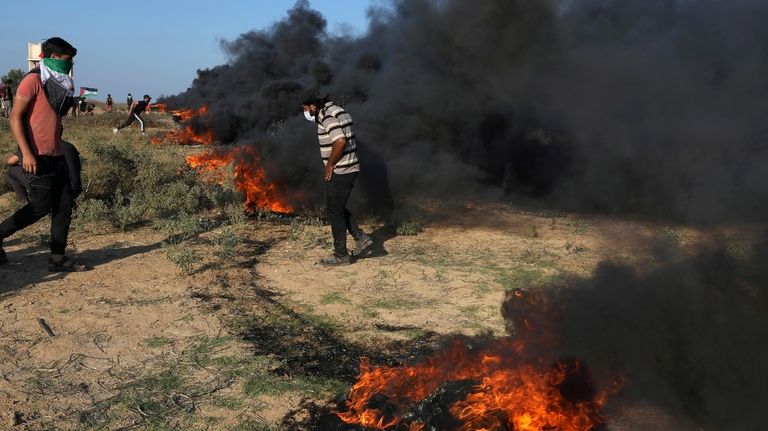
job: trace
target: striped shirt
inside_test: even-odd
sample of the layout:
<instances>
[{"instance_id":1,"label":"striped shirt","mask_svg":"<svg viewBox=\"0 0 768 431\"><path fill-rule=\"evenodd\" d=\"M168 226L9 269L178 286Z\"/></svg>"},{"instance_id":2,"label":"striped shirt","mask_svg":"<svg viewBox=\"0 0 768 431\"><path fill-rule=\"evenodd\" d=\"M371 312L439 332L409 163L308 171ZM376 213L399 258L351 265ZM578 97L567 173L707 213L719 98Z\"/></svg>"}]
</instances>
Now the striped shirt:
<instances>
[{"instance_id":1,"label":"striped shirt","mask_svg":"<svg viewBox=\"0 0 768 431\"><path fill-rule=\"evenodd\" d=\"M346 144L343 149L342 156L336 164L334 168L334 174L346 174L360 171L359 161L357 155L356 142L352 128L353 124L351 116L342 108L336 105L331 102L327 102L324 107L320 109L317 115L318 119L318 127L317 131L320 147L320 153L325 166L327 163L332 151L332 143L343 137L346 137Z\"/></svg>"}]
</instances>

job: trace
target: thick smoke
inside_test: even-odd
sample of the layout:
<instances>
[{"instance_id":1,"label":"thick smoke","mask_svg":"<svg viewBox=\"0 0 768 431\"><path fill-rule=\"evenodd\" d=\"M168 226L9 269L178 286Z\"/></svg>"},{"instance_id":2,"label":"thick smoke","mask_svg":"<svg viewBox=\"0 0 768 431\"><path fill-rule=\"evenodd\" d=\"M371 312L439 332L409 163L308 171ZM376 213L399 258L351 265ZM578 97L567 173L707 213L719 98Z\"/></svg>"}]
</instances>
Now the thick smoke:
<instances>
[{"instance_id":1,"label":"thick smoke","mask_svg":"<svg viewBox=\"0 0 768 431\"><path fill-rule=\"evenodd\" d=\"M476 198L527 198L562 209L630 213L689 221L762 220L768 215L768 149L763 118L768 114L768 26L768 5L759 0L655 0L640 2L617 0L490 0L476 3L459 0L393 0L388 7L371 10L369 31L362 37L328 34L325 19L300 0L285 19L266 30L249 32L223 45L232 59L225 65L202 71L187 92L167 99L175 107L210 104L209 125L221 141L256 145L270 177L290 191L310 196L320 185L320 167L312 127L300 117L296 103L301 89L318 87L351 111L362 149L363 176L380 190L363 190L369 206L382 201L387 186L398 203L407 197Z\"/></svg>"},{"instance_id":2,"label":"thick smoke","mask_svg":"<svg viewBox=\"0 0 768 431\"><path fill-rule=\"evenodd\" d=\"M546 297L540 301L555 318L533 323L534 328L542 324L557 327L559 355L578 355L595 371L620 374L627 380L616 400L627 402L629 406L654 405L671 415L697 423L700 429L754 431L765 429L764 406L768 405L768 368L764 365L768 352L768 323L766 316L768 301L764 288L768 283L768 243L737 253L723 249L705 250L693 256L679 256L675 253L660 254L660 261L666 263L642 275L625 266L603 262L591 278L572 280L569 288L530 293ZM521 319L518 295L509 294L502 309L506 318L512 321Z\"/></svg>"}]
</instances>

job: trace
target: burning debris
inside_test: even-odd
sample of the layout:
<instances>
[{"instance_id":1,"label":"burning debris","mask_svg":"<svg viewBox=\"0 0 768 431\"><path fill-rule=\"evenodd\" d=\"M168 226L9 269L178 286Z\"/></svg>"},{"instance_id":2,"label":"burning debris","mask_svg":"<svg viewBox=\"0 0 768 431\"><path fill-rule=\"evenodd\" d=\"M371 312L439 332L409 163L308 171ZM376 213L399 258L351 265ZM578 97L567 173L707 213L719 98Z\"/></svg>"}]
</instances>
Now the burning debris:
<instances>
[{"instance_id":1,"label":"burning debris","mask_svg":"<svg viewBox=\"0 0 768 431\"><path fill-rule=\"evenodd\" d=\"M155 111L161 113L165 113L167 110L167 105L164 103L156 103L152 104L148 104L146 110L148 112Z\"/></svg>"},{"instance_id":2,"label":"burning debris","mask_svg":"<svg viewBox=\"0 0 768 431\"><path fill-rule=\"evenodd\" d=\"M254 212L258 210L266 210L282 213L290 213L294 211L292 206L286 201L275 184L267 182L265 172L260 166L259 159L252 147L245 146L237 147L221 147L202 154L187 156L186 161L187 165L199 172L207 173L209 180L217 184L224 184L227 178L226 169L232 166L232 176L235 188L245 196L244 206L248 212Z\"/></svg>"},{"instance_id":3,"label":"burning debris","mask_svg":"<svg viewBox=\"0 0 768 431\"><path fill-rule=\"evenodd\" d=\"M515 339L502 338L483 348L475 349L456 338L448 351L436 354L420 365L395 367L373 367L363 360L359 379L350 391L346 411L338 413L339 418L346 423L360 425L374 429L428 430L433 429L447 430L586 431L594 429L605 422L599 414L607 399L607 391L595 392L586 364L574 359L563 359L549 365L541 360L525 359L525 346Z\"/></svg>"},{"instance_id":4,"label":"burning debris","mask_svg":"<svg viewBox=\"0 0 768 431\"><path fill-rule=\"evenodd\" d=\"M259 210L268 210L273 212L288 213L293 212L293 208L282 196L276 184L267 182L266 175L254 147L250 146L227 147L221 146L209 151L195 155L191 155L186 158L186 164L199 172L206 174L206 179L217 184L224 184L227 178L227 170L231 165L234 185L238 192L242 193L245 197L244 206L248 212L255 212ZM182 109L170 111L174 119L183 129L169 132L159 137L152 138L152 143L156 145L167 143L182 145L191 145L195 144L212 145L215 139L211 130L201 126L198 132L190 123L208 113L208 107L204 105L196 109Z\"/></svg>"},{"instance_id":5,"label":"burning debris","mask_svg":"<svg viewBox=\"0 0 768 431\"><path fill-rule=\"evenodd\" d=\"M151 142L156 145L164 143L172 143L178 145L212 145L215 139L214 133L210 129L206 128L201 131L196 131L194 127L190 124L191 120L207 115L208 107L204 105L197 109L183 109L170 111L175 121L180 124L181 128L180 130L171 131L159 137L152 138ZM164 110L160 112L165 112L165 105L162 104Z\"/></svg>"},{"instance_id":6,"label":"burning debris","mask_svg":"<svg viewBox=\"0 0 768 431\"><path fill-rule=\"evenodd\" d=\"M456 337L449 348L436 353L420 364L396 367L372 367L367 360L362 360L359 379L350 390L345 410L337 414L343 422L374 429L441 430L590 431L604 424L601 413L609 394L618 390L618 383L600 391L595 388L589 369L583 361L575 358L561 358L553 362L538 354L544 345L553 353L554 325L534 326L534 322L543 322L554 317L548 310L546 304L519 290L514 292L506 312L516 312L514 316L507 315L518 327L517 336L496 339L478 348Z\"/></svg>"}]
</instances>

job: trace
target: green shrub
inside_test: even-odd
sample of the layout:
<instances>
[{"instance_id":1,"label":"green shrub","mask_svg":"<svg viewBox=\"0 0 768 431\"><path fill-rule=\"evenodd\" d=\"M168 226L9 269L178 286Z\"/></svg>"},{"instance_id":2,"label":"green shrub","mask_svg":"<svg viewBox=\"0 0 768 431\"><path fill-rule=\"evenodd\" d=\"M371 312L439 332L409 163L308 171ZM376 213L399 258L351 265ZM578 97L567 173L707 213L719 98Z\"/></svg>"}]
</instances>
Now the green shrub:
<instances>
[{"instance_id":1,"label":"green shrub","mask_svg":"<svg viewBox=\"0 0 768 431\"><path fill-rule=\"evenodd\" d=\"M168 259L177 266L185 273L190 273L194 265L197 260L197 256L195 251L188 247L185 247L176 243L170 243L164 242L161 247L165 252Z\"/></svg>"},{"instance_id":2,"label":"green shrub","mask_svg":"<svg viewBox=\"0 0 768 431\"><path fill-rule=\"evenodd\" d=\"M193 238L202 233L210 229L212 223L208 220L195 214L181 213L167 219L156 219L153 225L162 232L170 237L176 243Z\"/></svg>"},{"instance_id":3,"label":"green shrub","mask_svg":"<svg viewBox=\"0 0 768 431\"><path fill-rule=\"evenodd\" d=\"M133 191L138 175L136 159L142 159L131 146L120 146L112 144L108 144L94 147L90 156L82 151L82 177L86 198L107 198L112 196L118 189L129 194Z\"/></svg>"},{"instance_id":4,"label":"green shrub","mask_svg":"<svg viewBox=\"0 0 768 431\"><path fill-rule=\"evenodd\" d=\"M223 229L214 239L214 243L216 246L215 256L223 263L230 262L236 257L236 248L242 241L242 235L234 227L228 226Z\"/></svg>"},{"instance_id":5,"label":"green shrub","mask_svg":"<svg viewBox=\"0 0 768 431\"><path fill-rule=\"evenodd\" d=\"M399 236L414 236L424 231L424 229L419 222L411 221L406 221L399 224L396 228L396 234Z\"/></svg>"}]
</instances>

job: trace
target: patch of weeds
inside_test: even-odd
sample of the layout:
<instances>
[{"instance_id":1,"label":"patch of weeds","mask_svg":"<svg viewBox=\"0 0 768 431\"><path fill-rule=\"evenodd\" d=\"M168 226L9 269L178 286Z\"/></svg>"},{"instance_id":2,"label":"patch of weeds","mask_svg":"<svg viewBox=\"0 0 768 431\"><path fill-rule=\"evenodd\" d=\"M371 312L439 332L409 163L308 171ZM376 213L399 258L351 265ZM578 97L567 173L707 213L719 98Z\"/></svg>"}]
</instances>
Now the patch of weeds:
<instances>
[{"instance_id":1,"label":"patch of weeds","mask_svg":"<svg viewBox=\"0 0 768 431\"><path fill-rule=\"evenodd\" d=\"M111 211L106 202L100 199L87 199L78 204L73 216L73 223L77 228L81 228L88 224L109 219Z\"/></svg>"},{"instance_id":2,"label":"patch of weeds","mask_svg":"<svg viewBox=\"0 0 768 431\"><path fill-rule=\"evenodd\" d=\"M410 339L420 339L426 337L429 333L430 332L421 328L411 328L413 329L408 329L401 332L404 335Z\"/></svg>"},{"instance_id":3,"label":"patch of weeds","mask_svg":"<svg viewBox=\"0 0 768 431\"><path fill-rule=\"evenodd\" d=\"M573 225L574 231L575 234L581 235L585 234L590 230L591 226L589 223L583 222L578 222Z\"/></svg>"},{"instance_id":4,"label":"patch of weeds","mask_svg":"<svg viewBox=\"0 0 768 431\"><path fill-rule=\"evenodd\" d=\"M726 246L726 253L732 258L737 261L744 262L748 261L751 256L751 243L744 241L739 241L737 242L729 242Z\"/></svg>"},{"instance_id":5,"label":"patch of weeds","mask_svg":"<svg viewBox=\"0 0 768 431\"><path fill-rule=\"evenodd\" d=\"M203 366L207 366L217 359L214 356L219 348L232 341L232 337L220 337L214 338L201 336L201 337L193 337L193 345L184 352L197 364Z\"/></svg>"},{"instance_id":6,"label":"patch of weeds","mask_svg":"<svg viewBox=\"0 0 768 431\"><path fill-rule=\"evenodd\" d=\"M481 298L486 296L492 292L493 291L492 287L487 284L483 283L479 283L474 286L474 287L472 291L472 296L475 298Z\"/></svg>"},{"instance_id":7,"label":"patch of weeds","mask_svg":"<svg viewBox=\"0 0 768 431\"><path fill-rule=\"evenodd\" d=\"M682 233L680 230L670 226L666 226L660 230L659 235L662 240L675 244L679 244L682 238Z\"/></svg>"},{"instance_id":8,"label":"patch of weeds","mask_svg":"<svg viewBox=\"0 0 768 431\"><path fill-rule=\"evenodd\" d=\"M214 254L222 263L233 261L236 256L236 249L243 239L241 234L234 228L230 226L226 226L214 239L214 243L216 247Z\"/></svg>"},{"instance_id":9,"label":"patch of weeds","mask_svg":"<svg viewBox=\"0 0 768 431\"><path fill-rule=\"evenodd\" d=\"M372 307L365 305L360 308L360 310L364 317L368 318L369 319L376 319L381 317L381 312Z\"/></svg>"},{"instance_id":10,"label":"patch of weeds","mask_svg":"<svg viewBox=\"0 0 768 431\"><path fill-rule=\"evenodd\" d=\"M155 221L155 227L168 236L173 238L175 243L179 243L185 240L193 238L211 228L213 224L208 220L203 218L196 214L182 213L172 217Z\"/></svg>"},{"instance_id":11,"label":"patch of weeds","mask_svg":"<svg viewBox=\"0 0 768 431\"><path fill-rule=\"evenodd\" d=\"M330 292L323 295L320 300L320 304L324 305L335 304L349 304L352 302L340 293L336 292Z\"/></svg>"},{"instance_id":12,"label":"patch of weeds","mask_svg":"<svg viewBox=\"0 0 768 431\"><path fill-rule=\"evenodd\" d=\"M164 242L161 247L165 252L167 258L185 273L189 274L192 270L194 265L197 261L197 255L195 251L188 247L185 247L179 244L168 243Z\"/></svg>"},{"instance_id":13,"label":"patch of weeds","mask_svg":"<svg viewBox=\"0 0 768 431\"><path fill-rule=\"evenodd\" d=\"M322 228L324 225L323 219L317 216L299 216L291 220L291 224L290 239L301 242L305 248L309 249L321 246L327 246L329 243L329 236L327 231Z\"/></svg>"},{"instance_id":14,"label":"patch of weeds","mask_svg":"<svg viewBox=\"0 0 768 431\"><path fill-rule=\"evenodd\" d=\"M458 309L466 319L475 320L478 318L478 314L481 310L481 307L478 305L470 305L466 306L459 306Z\"/></svg>"},{"instance_id":15,"label":"patch of weeds","mask_svg":"<svg viewBox=\"0 0 768 431\"><path fill-rule=\"evenodd\" d=\"M153 337L145 339L144 342L145 346L152 348L161 348L165 346L173 343L173 340L166 337L160 336L156 336L158 337Z\"/></svg>"},{"instance_id":16,"label":"patch of weeds","mask_svg":"<svg viewBox=\"0 0 768 431\"><path fill-rule=\"evenodd\" d=\"M224 207L223 212L231 225L242 225L246 223L248 219L242 204L238 203L236 204L226 204Z\"/></svg>"},{"instance_id":17,"label":"patch of weeds","mask_svg":"<svg viewBox=\"0 0 768 431\"><path fill-rule=\"evenodd\" d=\"M228 410L238 410L242 408L244 404L243 400L238 398L230 397L219 397L212 400L211 404L218 407L224 408Z\"/></svg>"},{"instance_id":18,"label":"patch of weeds","mask_svg":"<svg viewBox=\"0 0 768 431\"><path fill-rule=\"evenodd\" d=\"M546 284L552 280L552 276L547 275L541 268L535 267L529 267L520 265L509 267L501 267L494 265L490 265L484 269L491 273L499 284L506 290L512 290L520 288L525 289Z\"/></svg>"},{"instance_id":19,"label":"patch of weeds","mask_svg":"<svg viewBox=\"0 0 768 431\"><path fill-rule=\"evenodd\" d=\"M398 310L413 310L429 305L434 301L411 298L413 299L409 299L404 297L393 297L389 298L380 298L373 303L373 307L381 309Z\"/></svg>"},{"instance_id":20,"label":"patch of weeds","mask_svg":"<svg viewBox=\"0 0 768 431\"><path fill-rule=\"evenodd\" d=\"M398 224L395 231L397 236L415 236L424 231L424 229L421 223L414 221L405 221Z\"/></svg>"},{"instance_id":21,"label":"patch of weeds","mask_svg":"<svg viewBox=\"0 0 768 431\"><path fill-rule=\"evenodd\" d=\"M137 224L142 221L145 210L143 201L137 193L130 196L126 195L118 188L113 198L115 203L110 210L110 215L109 220L114 227L122 231L126 231L130 227Z\"/></svg>"},{"instance_id":22,"label":"patch of weeds","mask_svg":"<svg viewBox=\"0 0 768 431\"><path fill-rule=\"evenodd\" d=\"M570 241L567 241L565 245L565 249L570 253L575 254L579 254L584 252L588 250L586 247L582 245L577 245Z\"/></svg>"}]
</instances>

